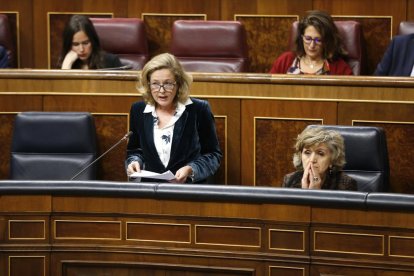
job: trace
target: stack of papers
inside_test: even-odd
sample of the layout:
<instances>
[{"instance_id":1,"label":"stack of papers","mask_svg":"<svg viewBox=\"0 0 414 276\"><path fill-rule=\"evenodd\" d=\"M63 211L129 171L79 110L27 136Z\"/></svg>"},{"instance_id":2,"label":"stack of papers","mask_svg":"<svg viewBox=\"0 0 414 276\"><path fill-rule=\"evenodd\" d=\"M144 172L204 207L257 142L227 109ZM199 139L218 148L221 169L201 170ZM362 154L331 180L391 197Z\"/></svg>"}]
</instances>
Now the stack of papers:
<instances>
[{"instance_id":1,"label":"stack of papers","mask_svg":"<svg viewBox=\"0 0 414 276\"><path fill-rule=\"evenodd\" d=\"M141 172L136 172L130 175L130 178L140 178L138 177L145 178L156 179L161 180L165 180L169 181L175 179L175 175L170 171L165 172L161 174L149 171L143 170L139 171Z\"/></svg>"}]
</instances>

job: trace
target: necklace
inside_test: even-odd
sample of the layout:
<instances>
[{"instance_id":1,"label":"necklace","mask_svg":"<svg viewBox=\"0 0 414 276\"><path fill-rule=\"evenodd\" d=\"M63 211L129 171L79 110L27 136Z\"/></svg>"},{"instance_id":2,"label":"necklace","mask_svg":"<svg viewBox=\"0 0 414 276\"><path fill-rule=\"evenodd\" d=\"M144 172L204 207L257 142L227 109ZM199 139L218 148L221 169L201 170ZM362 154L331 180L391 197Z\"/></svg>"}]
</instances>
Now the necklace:
<instances>
[{"instance_id":1,"label":"necklace","mask_svg":"<svg viewBox=\"0 0 414 276\"><path fill-rule=\"evenodd\" d=\"M304 63L312 69L314 69L319 63L320 65L320 59L319 61L315 61L313 62L308 58L304 58L303 61L304 59Z\"/></svg>"}]
</instances>

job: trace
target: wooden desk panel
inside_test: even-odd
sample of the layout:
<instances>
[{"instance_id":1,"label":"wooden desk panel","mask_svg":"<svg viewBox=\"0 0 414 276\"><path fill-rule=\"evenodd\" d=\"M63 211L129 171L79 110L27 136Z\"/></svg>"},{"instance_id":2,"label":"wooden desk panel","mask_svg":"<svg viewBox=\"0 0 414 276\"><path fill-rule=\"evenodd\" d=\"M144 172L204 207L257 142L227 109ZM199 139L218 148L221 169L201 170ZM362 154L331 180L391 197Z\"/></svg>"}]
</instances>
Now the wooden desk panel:
<instances>
[{"instance_id":1,"label":"wooden desk panel","mask_svg":"<svg viewBox=\"0 0 414 276\"><path fill-rule=\"evenodd\" d=\"M194 276L205 275L314 275L320 273L364 275L408 275L414 273L413 263L414 225L411 212L402 210L388 211L369 211L362 209L340 209L302 205L258 202L253 203L231 202L200 201L194 197L161 199L153 198L129 197L84 195L80 196L49 195L44 191L38 196L2 196L0 208L0 264L1 274L10 275L29 273L28 263L31 273L48 276L120 273L183 273Z\"/></svg>"},{"instance_id":2,"label":"wooden desk panel","mask_svg":"<svg viewBox=\"0 0 414 276\"><path fill-rule=\"evenodd\" d=\"M221 184L235 184L265 186L279 186L284 175L294 169L291 163L293 139L307 125L313 123L355 125L375 125L384 127L387 135L391 170L391 191L396 192L414 193L414 187L411 182L413 175L411 168L414 144L412 140L413 124L414 83L411 78L336 76L301 76L258 74L230 74L194 73L194 82L192 88L192 95L209 101L216 119L218 135L224 154L221 166L214 181ZM96 118L100 153L108 148L127 131L129 107L133 102L141 99L135 88L137 71L117 71L3 70L0 73L0 105L4 113L0 113L0 119L3 123L0 133L3 142L0 152L4 156L8 156L10 151L12 127L15 113L28 110L66 111L90 111ZM126 148L122 146L112 152L110 158L103 158L98 178L105 180L126 180L122 164ZM9 170L8 158L3 158L0 164L0 179L7 179Z\"/></svg>"}]
</instances>

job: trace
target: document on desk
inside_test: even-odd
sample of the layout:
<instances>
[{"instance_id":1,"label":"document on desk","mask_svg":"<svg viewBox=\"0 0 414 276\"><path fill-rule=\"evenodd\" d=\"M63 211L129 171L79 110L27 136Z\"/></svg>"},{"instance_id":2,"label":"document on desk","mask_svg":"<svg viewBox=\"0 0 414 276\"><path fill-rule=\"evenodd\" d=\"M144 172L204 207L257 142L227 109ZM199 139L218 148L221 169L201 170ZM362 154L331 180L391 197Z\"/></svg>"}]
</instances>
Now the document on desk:
<instances>
[{"instance_id":1,"label":"document on desk","mask_svg":"<svg viewBox=\"0 0 414 276\"><path fill-rule=\"evenodd\" d=\"M130 175L130 178L137 178L139 177L144 178L157 179L161 180L165 180L169 181L175 179L175 175L170 171L165 172L161 174L149 171L143 170L139 171L141 172L136 172Z\"/></svg>"}]
</instances>

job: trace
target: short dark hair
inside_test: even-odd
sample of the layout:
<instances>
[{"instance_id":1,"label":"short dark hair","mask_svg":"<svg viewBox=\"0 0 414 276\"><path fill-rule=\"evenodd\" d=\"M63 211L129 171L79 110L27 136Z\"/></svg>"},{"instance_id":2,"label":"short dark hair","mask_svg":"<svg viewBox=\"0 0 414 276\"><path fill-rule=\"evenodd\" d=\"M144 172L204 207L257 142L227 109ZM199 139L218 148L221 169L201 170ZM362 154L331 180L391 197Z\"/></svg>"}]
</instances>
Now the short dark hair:
<instances>
[{"instance_id":1,"label":"short dark hair","mask_svg":"<svg viewBox=\"0 0 414 276\"><path fill-rule=\"evenodd\" d=\"M342 41L337 28L331 16L326 12L317 10L307 11L307 16L302 19L299 23L295 46L296 53L300 56L304 56L305 52L303 44L303 37L306 27L313 26L320 34L322 39L323 53L323 57L326 59L335 60L341 57L346 57L347 53L343 47Z\"/></svg>"}]
</instances>

